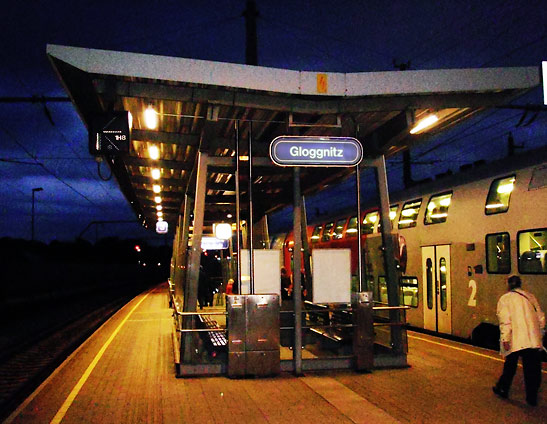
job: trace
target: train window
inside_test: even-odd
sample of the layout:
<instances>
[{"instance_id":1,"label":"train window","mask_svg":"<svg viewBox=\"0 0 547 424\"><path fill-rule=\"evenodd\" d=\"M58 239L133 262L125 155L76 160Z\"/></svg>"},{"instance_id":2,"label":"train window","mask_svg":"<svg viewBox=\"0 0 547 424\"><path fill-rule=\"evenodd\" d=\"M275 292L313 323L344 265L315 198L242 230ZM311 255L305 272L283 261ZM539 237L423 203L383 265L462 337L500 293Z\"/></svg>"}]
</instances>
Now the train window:
<instances>
[{"instance_id":1,"label":"train window","mask_svg":"<svg viewBox=\"0 0 547 424\"><path fill-rule=\"evenodd\" d=\"M432 196L429 200L424 218L424 224L427 225L445 222L447 220L448 212L449 207L451 202L452 192L444 193Z\"/></svg>"},{"instance_id":2,"label":"train window","mask_svg":"<svg viewBox=\"0 0 547 424\"><path fill-rule=\"evenodd\" d=\"M394 221L397 215L398 207L397 203L396 205L392 205L390 208L389 216L391 223L392 229L394 225ZM378 232L382 231L381 230L381 221L379 221L378 224Z\"/></svg>"},{"instance_id":3,"label":"train window","mask_svg":"<svg viewBox=\"0 0 547 424\"><path fill-rule=\"evenodd\" d=\"M364 284L365 284L365 290L363 291L372 291L373 293L374 287L374 277L371 275L367 275L369 276L366 276Z\"/></svg>"},{"instance_id":4,"label":"train window","mask_svg":"<svg viewBox=\"0 0 547 424\"><path fill-rule=\"evenodd\" d=\"M510 236L508 232L503 233L487 234L485 239L486 257L486 267L488 273L499 274L507 274L511 272L510 240Z\"/></svg>"},{"instance_id":5,"label":"train window","mask_svg":"<svg viewBox=\"0 0 547 424\"><path fill-rule=\"evenodd\" d=\"M289 252L292 252L293 251L294 241L292 240L288 241L285 244Z\"/></svg>"},{"instance_id":6,"label":"train window","mask_svg":"<svg viewBox=\"0 0 547 424\"><path fill-rule=\"evenodd\" d=\"M337 240L342 238L343 234L343 231L346 221L345 217L344 219L341 219L336 222L336 226L334 227L333 236L332 234L333 239Z\"/></svg>"},{"instance_id":7,"label":"train window","mask_svg":"<svg viewBox=\"0 0 547 424\"><path fill-rule=\"evenodd\" d=\"M350 218L348 224L346 232L346 236L349 237L354 237L356 236L358 231L357 226L357 217L355 216Z\"/></svg>"},{"instance_id":8,"label":"train window","mask_svg":"<svg viewBox=\"0 0 547 424\"><path fill-rule=\"evenodd\" d=\"M400 229L414 227L416 226L417 218L421 206L422 200L418 199L404 204L401 213L398 224L398 228Z\"/></svg>"},{"instance_id":9,"label":"train window","mask_svg":"<svg viewBox=\"0 0 547 424\"><path fill-rule=\"evenodd\" d=\"M379 276L378 279L378 296L379 302L386 304L388 304L388 296L387 285L387 281L385 276Z\"/></svg>"},{"instance_id":10,"label":"train window","mask_svg":"<svg viewBox=\"0 0 547 424\"><path fill-rule=\"evenodd\" d=\"M393 205L390 207L390 211L389 214L390 220L392 224L392 226L397 214L398 209L398 205Z\"/></svg>"},{"instance_id":11,"label":"train window","mask_svg":"<svg viewBox=\"0 0 547 424\"><path fill-rule=\"evenodd\" d=\"M414 307L418 307L418 279L415 277L401 277L400 282L400 286L401 290L400 295L400 304L406 306Z\"/></svg>"},{"instance_id":12,"label":"train window","mask_svg":"<svg viewBox=\"0 0 547 424\"><path fill-rule=\"evenodd\" d=\"M321 239L322 242L326 242L330 241L331 237L331 232L334 226L334 222L331 222L326 224Z\"/></svg>"},{"instance_id":13,"label":"train window","mask_svg":"<svg viewBox=\"0 0 547 424\"><path fill-rule=\"evenodd\" d=\"M485 207L485 214L488 215L506 212L508 210L510 198L514 187L515 179L515 175L500 178L493 181L490 187Z\"/></svg>"},{"instance_id":14,"label":"train window","mask_svg":"<svg viewBox=\"0 0 547 424\"><path fill-rule=\"evenodd\" d=\"M318 242L320 240L321 232L323 228L323 226L321 225L316 225L313 231L311 238L312 243Z\"/></svg>"},{"instance_id":15,"label":"train window","mask_svg":"<svg viewBox=\"0 0 547 424\"><path fill-rule=\"evenodd\" d=\"M447 269L446 260L443 256L439 260L439 272L440 294L440 303L442 311L447 311Z\"/></svg>"},{"instance_id":16,"label":"train window","mask_svg":"<svg viewBox=\"0 0 547 424\"><path fill-rule=\"evenodd\" d=\"M518 269L520 273L527 274L547 274L547 228L542 228L540 229L536 229L521 231L517 232Z\"/></svg>"},{"instance_id":17,"label":"train window","mask_svg":"<svg viewBox=\"0 0 547 424\"><path fill-rule=\"evenodd\" d=\"M426 284L427 306L429 310L433 309L433 296L434 292L433 281L433 266L432 262L430 258L427 258L426 263Z\"/></svg>"},{"instance_id":18,"label":"train window","mask_svg":"<svg viewBox=\"0 0 547 424\"><path fill-rule=\"evenodd\" d=\"M362 230L363 234L372 234L374 231L374 227L376 223L379 219L379 213L378 211L374 211L366 214L363 221L363 226Z\"/></svg>"}]
</instances>

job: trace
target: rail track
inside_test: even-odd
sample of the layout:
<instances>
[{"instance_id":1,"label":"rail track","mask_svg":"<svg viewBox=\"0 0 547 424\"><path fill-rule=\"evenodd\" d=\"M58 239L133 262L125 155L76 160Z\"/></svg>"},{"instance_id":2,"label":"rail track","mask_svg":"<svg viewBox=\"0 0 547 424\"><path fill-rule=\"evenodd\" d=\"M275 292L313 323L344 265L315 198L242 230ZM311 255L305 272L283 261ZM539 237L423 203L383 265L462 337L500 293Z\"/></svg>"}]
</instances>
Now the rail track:
<instances>
[{"instance_id":1,"label":"rail track","mask_svg":"<svg viewBox=\"0 0 547 424\"><path fill-rule=\"evenodd\" d=\"M54 305L49 316L47 310L42 310L40 314L35 313L35 320L40 320L42 325L32 326L33 319L14 320L10 323L16 334L11 335L13 342L9 346L4 346L0 355L0 420L4 419L34 390L53 372L55 368L59 365L102 324L133 297L138 293L125 291L125 293L112 293L108 296L95 298L90 302L82 299L78 302L81 307L67 306L61 314ZM3 334L4 342L10 337Z\"/></svg>"}]
</instances>

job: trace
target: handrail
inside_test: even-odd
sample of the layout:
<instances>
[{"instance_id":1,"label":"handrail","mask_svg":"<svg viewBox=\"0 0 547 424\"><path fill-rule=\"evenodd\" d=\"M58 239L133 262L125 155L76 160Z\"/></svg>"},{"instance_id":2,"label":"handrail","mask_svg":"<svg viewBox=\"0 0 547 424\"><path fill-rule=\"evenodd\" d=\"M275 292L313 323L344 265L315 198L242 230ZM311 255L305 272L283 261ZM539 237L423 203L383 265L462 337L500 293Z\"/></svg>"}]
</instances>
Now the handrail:
<instances>
[{"instance_id":1,"label":"handrail","mask_svg":"<svg viewBox=\"0 0 547 424\"><path fill-rule=\"evenodd\" d=\"M408 306L375 306L374 305L373 310L401 310L412 309Z\"/></svg>"},{"instance_id":2,"label":"handrail","mask_svg":"<svg viewBox=\"0 0 547 424\"><path fill-rule=\"evenodd\" d=\"M183 312L176 310L175 309L175 314L180 316L207 315L227 315L227 312L224 311L220 312L206 312L208 311L202 312L197 312L199 311L193 312Z\"/></svg>"}]
</instances>

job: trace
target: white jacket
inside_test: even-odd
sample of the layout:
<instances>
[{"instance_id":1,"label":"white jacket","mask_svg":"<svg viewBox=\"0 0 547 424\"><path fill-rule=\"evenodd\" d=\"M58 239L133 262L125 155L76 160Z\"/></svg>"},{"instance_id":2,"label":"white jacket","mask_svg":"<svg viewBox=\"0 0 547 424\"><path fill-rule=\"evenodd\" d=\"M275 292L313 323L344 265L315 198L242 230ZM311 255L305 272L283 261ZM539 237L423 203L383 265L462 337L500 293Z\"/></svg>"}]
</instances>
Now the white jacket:
<instances>
[{"instance_id":1,"label":"white jacket","mask_svg":"<svg viewBox=\"0 0 547 424\"><path fill-rule=\"evenodd\" d=\"M542 348L542 338L545 326L545 315L542 311L534 295L519 288L510 291L500 297L497 306L497 312L500 328L500 346L501 353L505 356L513 352L529 348ZM510 342L510 350L506 351L503 348L503 342Z\"/></svg>"}]
</instances>

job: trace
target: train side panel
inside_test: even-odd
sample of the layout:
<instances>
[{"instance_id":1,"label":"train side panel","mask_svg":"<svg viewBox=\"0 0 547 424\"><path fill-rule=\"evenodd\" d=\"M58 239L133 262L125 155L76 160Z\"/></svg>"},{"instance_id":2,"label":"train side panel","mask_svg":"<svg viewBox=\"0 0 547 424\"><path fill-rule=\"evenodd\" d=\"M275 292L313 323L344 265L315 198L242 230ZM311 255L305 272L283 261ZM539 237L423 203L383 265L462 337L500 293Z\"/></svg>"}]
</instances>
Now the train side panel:
<instances>
[{"instance_id":1,"label":"train side panel","mask_svg":"<svg viewBox=\"0 0 547 424\"><path fill-rule=\"evenodd\" d=\"M547 215L544 210L547 203L547 168L545 151L514 165L513 158L478 170L463 181L453 178L392 195L391 206L398 205L397 213L392 221L393 231L399 234L399 241L406 244L407 262L401 281L401 298L411 307L407 312L407 322L413 326L470 339L476 328L485 323L497 326L496 307L499 297L506 292L506 279L513 274L521 275L524 289L530 290L537 298L543 310L547 310ZM373 289L376 301L385 301L385 278L382 273L381 241L376 221L372 234L363 235L363 253L368 274L374 277ZM310 248L350 247L352 252L352 273L357 274L357 237L348 236L349 215L347 216L342 237L325 239L320 236L315 243L310 239L317 224L308 226L307 232ZM494 180L510 180L515 177L510 195L509 206L506 212L485 214L487 199L503 192L502 187L490 192ZM440 196L451 193L445 222L424 224L431 196ZM415 227L399 228L399 221L409 218L403 211L404 204L421 199ZM291 232L283 245L284 266L291 271L292 237ZM322 222L323 231L328 223L339 225L342 216ZM489 266L487 255L495 264L503 259L503 269ZM361 223L368 212L374 211L374 206L362 212ZM519 252L519 231L522 235ZM519 270L519 253L522 259Z\"/></svg>"},{"instance_id":2,"label":"train side panel","mask_svg":"<svg viewBox=\"0 0 547 424\"><path fill-rule=\"evenodd\" d=\"M407 317L410 324L417 327L424 327L424 311L427 307L427 294L424 288L422 260L423 247L450 245L451 319L452 335L469 338L473 330L483 322L497 324L496 309L497 300L506 290L506 278L512 274L518 274L517 233L522 230L547 227L546 217L543 205L547 204L547 189L527 190L535 167L531 167L515 172L516 180L508 212L491 215L485 215L485 203L493 177L454 188L451 203L446 222L430 225L424 225L424 217L431 192L423 196L416 227L399 230L406 240L408 248L408 260L407 275L417 277L420 283L419 305L408 312ZM487 234L506 233L510 236L511 270L502 274L489 273L487 269L485 238ZM544 310L547 306L547 276L543 274L522 274L523 286L535 294Z\"/></svg>"}]
</instances>

